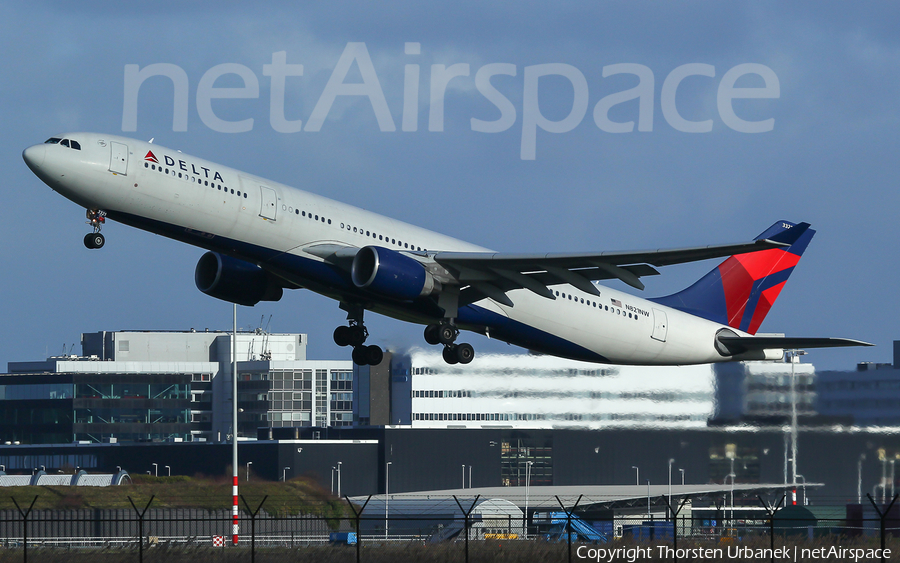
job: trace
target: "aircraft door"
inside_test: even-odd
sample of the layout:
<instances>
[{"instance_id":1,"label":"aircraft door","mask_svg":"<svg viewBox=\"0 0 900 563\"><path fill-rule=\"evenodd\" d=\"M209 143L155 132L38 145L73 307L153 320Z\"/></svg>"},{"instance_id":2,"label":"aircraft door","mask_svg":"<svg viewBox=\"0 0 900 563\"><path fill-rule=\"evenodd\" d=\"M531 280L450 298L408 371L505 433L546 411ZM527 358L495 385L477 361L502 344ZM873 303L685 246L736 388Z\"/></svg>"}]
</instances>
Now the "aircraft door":
<instances>
[{"instance_id":1,"label":"aircraft door","mask_svg":"<svg viewBox=\"0 0 900 563\"><path fill-rule=\"evenodd\" d=\"M275 191L271 188L260 186L261 194L261 203L260 216L266 219L274 221L276 219L277 203L277 196Z\"/></svg>"},{"instance_id":2,"label":"aircraft door","mask_svg":"<svg viewBox=\"0 0 900 563\"><path fill-rule=\"evenodd\" d=\"M112 141L110 142L111 154L109 170L114 173L122 175L127 175L128 151L128 146L124 144Z\"/></svg>"},{"instance_id":3,"label":"aircraft door","mask_svg":"<svg viewBox=\"0 0 900 563\"><path fill-rule=\"evenodd\" d=\"M667 330L667 316L664 311L654 308L653 310L654 323L653 330L650 337L661 342L666 342Z\"/></svg>"}]
</instances>

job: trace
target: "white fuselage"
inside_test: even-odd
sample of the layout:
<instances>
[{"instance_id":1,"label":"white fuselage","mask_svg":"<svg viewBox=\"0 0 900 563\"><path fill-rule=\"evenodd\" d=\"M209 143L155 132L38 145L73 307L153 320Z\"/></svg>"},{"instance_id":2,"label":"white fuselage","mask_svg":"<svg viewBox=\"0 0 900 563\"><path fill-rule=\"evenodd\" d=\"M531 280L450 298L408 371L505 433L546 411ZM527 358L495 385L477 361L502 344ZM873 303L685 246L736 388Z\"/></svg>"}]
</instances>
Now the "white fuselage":
<instances>
[{"instance_id":1,"label":"white fuselage","mask_svg":"<svg viewBox=\"0 0 900 563\"><path fill-rule=\"evenodd\" d=\"M303 250L316 245L363 246L376 245L401 252L438 251L483 252L487 249L346 204L154 144L108 135L75 132L64 137L79 141L80 151L52 143L26 148L26 159L37 175L53 189L87 209L103 209L115 220L208 249L226 253L263 266L290 258L297 268L275 267L276 274L299 286L339 299L354 290L337 283L340 273L324 268L324 260ZM553 301L524 289L509 291L512 308L487 298L460 309L460 326L478 327L492 337L541 352L579 359L622 364L691 364L743 359L719 354L714 347L715 334L725 326L600 285L599 297L564 284L549 287L558 297ZM372 310L413 322L434 322L412 306L386 301L366 305Z\"/></svg>"}]
</instances>

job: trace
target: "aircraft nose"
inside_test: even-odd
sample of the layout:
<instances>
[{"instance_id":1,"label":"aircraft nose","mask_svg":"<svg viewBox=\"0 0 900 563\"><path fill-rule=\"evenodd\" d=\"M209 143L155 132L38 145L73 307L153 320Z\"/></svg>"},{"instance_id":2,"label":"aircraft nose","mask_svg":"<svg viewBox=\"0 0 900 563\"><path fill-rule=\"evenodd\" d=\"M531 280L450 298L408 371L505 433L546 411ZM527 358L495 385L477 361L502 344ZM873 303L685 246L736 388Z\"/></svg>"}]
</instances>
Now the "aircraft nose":
<instances>
[{"instance_id":1,"label":"aircraft nose","mask_svg":"<svg viewBox=\"0 0 900 563\"><path fill-rule=\"evenodd\" d=\"M34 145L27 148L23 151L23 158L28 166L34 171L40 168L43 164L46 152L46 147L43 143L38 145Z\"/></svg>"}]
</instances>

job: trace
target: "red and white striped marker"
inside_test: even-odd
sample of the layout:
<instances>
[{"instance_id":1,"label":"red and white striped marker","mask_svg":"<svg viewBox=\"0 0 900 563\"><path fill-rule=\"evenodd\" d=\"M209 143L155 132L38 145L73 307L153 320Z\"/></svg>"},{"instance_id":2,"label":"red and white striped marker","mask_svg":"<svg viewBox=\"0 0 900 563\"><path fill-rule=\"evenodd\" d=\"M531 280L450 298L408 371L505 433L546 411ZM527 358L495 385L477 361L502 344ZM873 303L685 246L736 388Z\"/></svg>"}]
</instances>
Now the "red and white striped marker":
<instances>
[{"instance_id":1,"label":"red and white striped marker","mask_svg":"<svg viewBox=\"0 0 900 563\"><path fill-rule=\"evenodd\" d=\"M236 474L233 477L233 521L232 534L233 536L232 541L234 546L238 545L239 541L238 506L238 478Z\"/></svg>"}]
</instances>

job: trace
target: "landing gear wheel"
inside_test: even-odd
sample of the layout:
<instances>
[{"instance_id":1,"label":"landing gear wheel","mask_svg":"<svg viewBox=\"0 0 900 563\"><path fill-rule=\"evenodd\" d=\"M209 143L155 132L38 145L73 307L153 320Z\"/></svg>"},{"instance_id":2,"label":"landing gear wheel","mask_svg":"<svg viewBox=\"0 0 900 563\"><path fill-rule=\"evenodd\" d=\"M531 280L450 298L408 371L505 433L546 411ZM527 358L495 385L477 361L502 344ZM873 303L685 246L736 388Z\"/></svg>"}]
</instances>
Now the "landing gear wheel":
<instances>
[{"instance_id":1,"label":"landing gear wheel","mask_svg":"<svg viewBox=\"0 0 900 563\"><path fill-rule=\"evenodd\" d=\"M452 345L459 333L459 330L451 324L447 323L442 323L439 327L437 333L439 343L447 345Z\"/></svg>"},{"instance_id":2,"label":"landing gear wheel","mask_svg":"<svg viewBox=\"0 0 900 563\"><path fill-rule=\"evenodd\" d=\"M356 324L358 325L352 325L348 327L349 344L357 347L361 346L367 338L368 334L364 326L364 325Z\"/></svg>"},{"instance_id":3,"label":"landing gear wheel","mask_svg":"<svg viewBox=\"0 0 900 563\"><path fill-rule=\"evenodd\" d=\"M98 233L90 233L84 236L84 245L89 249L98 249L103 247L105 243L105 237L101 233L97 232Z\"/></svg>"},{"instance_id":4,"label":"landing gear wheel","mask_svg":"<svg viewBox=\"0 0 900 563\"><path fill-rule=\"evenodd\" d=\"M366 347L358 346L353 348L351 357L353 362L360 366L368 365L367 362L367 358Z\"/></svg>"},{"instance_id":5,"label":"landing gear wheel","mask_svg":"<svg viewBox=\"0 0 900 563\"><path fill-rule=\"evenodd\" d=\"M338 326L334 331L333 336L334 342L339 346L343 347L347 346L351 344L351 328L348 326Z\"/></svg>"},{"instance_id":6,"label":"landing gear wheel","mask_svg":"<svg viewBox=\"0 0 900 563\"><path fill-rule=\"evenodd\" d=\"M424 338L427 343L431 345L437 345L441 343L439 337L439 332L440 326L435 324L427 325L424 331Z\"/></svg>"},{"instance_id":7,"label":"landing gear wheel","mask_svg":"<svg viewBox=\"0 0 900 563\"><path fill-rule=\"evenodd\" d=\"M475 354L474 348L470 344L466 343L462 343L455 346L455 352L457 359L460 364L467 364L471 362L474 358Z\"/></svg>"},{"instance_id":8,"label":"landing gear wheel","mask_svg":"<svg viewBox=\"0 0 900 563\"><path fill-rule=\"evenodd\" d=\"M444 360L447 364L453 365L458 363L459 361L456 351L456 346L452 345L448 345L444 347L442 352L442 356Z\"/></svg>"},{"instance_id":9,"label":"landing gear wheel","mask_svg":"<svg viewBox=\"0 0 900 563\"><path fill-rule=\"evenodd\" d=\"M376 366L380 364L383 360L384 354L382 350L379 346L375 345L369 345L371 346L362 347L365 351L365 357L367 365Z\"/></svg>"}]
</instances>

